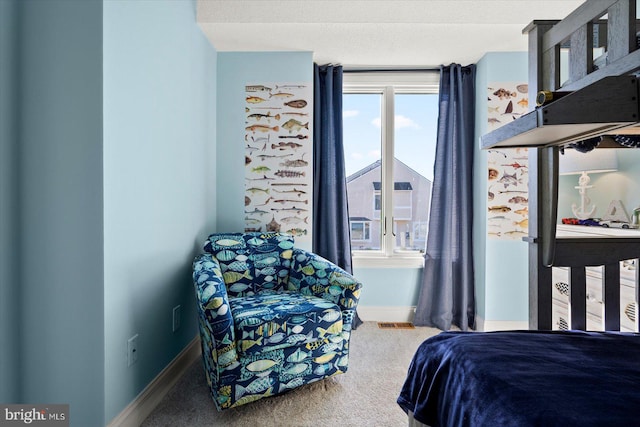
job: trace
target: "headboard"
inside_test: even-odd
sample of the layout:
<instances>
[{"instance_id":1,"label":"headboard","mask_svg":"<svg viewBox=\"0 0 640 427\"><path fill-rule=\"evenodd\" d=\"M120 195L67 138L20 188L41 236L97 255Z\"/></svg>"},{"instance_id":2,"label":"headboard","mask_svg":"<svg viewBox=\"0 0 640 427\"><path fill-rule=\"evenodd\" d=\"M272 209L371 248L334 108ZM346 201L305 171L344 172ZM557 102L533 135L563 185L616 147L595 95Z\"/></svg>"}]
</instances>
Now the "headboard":
<instances>
[{"instance_id":1,"label":"headboard","mask_svg":"<svg viewBox=\"0 0 640 427\"><path fill-rule=\"evenodd\" d=\"M534 21L522 31L529 37L529 99L533 101L540 90L570 92L566 96L536 109L482 137L482 148L503 147L529 147L529 236L523 239L529 244L529 329L552 330L552 266L569 267L571 329L586 329L586 266L604 266L602 291L604 330L620 330L620 261L640 258L640 232L615 235L600 233L557 234L558 173L559 151L567 144L600 135L621 134L640 135L640 91L636 74L640 68L640 51L637 40L636 0L589 0L561 21ZM561 82L561 51L569 47L567 81ZM594 46L603 53L594 59ZM638 277L636 272L636 304L638 300Z\"/></svg>"}]
</instances>

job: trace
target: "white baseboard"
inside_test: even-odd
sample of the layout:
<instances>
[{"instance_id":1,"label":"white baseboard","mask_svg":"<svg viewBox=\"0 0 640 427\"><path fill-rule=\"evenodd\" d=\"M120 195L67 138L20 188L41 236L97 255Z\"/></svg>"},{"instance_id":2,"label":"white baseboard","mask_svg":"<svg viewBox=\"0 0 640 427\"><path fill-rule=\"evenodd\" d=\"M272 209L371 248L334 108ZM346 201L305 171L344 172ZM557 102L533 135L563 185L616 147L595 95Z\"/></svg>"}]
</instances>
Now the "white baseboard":
<instances>
[{"instance_id":1,"label":"white baseboard","mask_svg":"<svg viewBox=\"0 0 640 427\"><path fill-rule=\"evenodd\" d=\"M128 406L107 425L107 427L138 427L144 421L196 359L201 356L200 338L196 337L180 352Z\"/></svg>"},{"instance_id":2,"label":"white baseboard","mask_svg":"<svg viewBox=\"0 0 640 427\"><path fill-rule=\"evenodd\" d=\"M513 330L528 330L529 328L528 321L506 321L486 320L480 317L476 317L476 327L477 331L490 331Z\"/></svg>"},{"instance_id":3,"label":"white baseboard","mask_svg":"<svg viewBox=\"0 0 640 427\"><path fill-rule=\"evenodd\" d=\"M397 307L383 306L358 306L357 311L361 320L366 321L391 322L412 322L415 314L415 306L401 306Z\"/></svg>"}]
</instances>

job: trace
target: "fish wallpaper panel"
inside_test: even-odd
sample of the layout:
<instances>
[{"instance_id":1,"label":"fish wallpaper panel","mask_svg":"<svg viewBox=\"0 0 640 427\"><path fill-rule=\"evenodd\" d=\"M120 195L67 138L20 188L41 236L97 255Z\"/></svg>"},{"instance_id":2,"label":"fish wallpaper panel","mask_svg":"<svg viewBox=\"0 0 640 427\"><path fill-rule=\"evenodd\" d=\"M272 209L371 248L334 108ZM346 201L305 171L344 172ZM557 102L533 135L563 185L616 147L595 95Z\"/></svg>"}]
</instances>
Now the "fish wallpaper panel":
<instances>
[{"instance_id":1,"label":"fish wallpaper panel","mask_svg":"<svg viewBox=\"0 0 640 427\"><path fill-rule=\"evenodd\" d=\"M524 148L515 148L503 149L488 149L487 159L488 167L487 204L488 208L487 223L488 237L493 239L512 240L519 240L528 235L528 150ZM500 83L490 83L487 88L487 131L492 131L516 119L528 111L528 87L527 83L502 82Z\"/></svg>"},{"instance_id":2,"label":"fish wallpaper panel","mask_svg":"<svg viewBox=\"0 0 640 427\"><path fill-rule=\"evenodd\" d=\"M311 244L312 236L313 147L312 143L313 107L313 87L311 82L286 82L284 83L248 83L245 87L245 207L244 215L245 232L260 231L284 232L294 235L297 242Z\"/></svg>"}]
</instances>

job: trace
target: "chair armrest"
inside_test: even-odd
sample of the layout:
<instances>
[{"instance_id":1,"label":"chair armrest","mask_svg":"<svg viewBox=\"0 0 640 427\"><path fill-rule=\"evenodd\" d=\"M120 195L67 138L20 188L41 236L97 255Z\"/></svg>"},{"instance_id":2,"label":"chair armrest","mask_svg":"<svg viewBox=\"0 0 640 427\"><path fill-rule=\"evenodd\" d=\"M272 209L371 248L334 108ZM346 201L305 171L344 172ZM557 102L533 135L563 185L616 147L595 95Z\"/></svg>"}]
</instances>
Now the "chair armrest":
<instances>
[{"instance_id":1,"label":"chair armrest","mask_svg":"<svg viewBox=\"0 0 640 427\"><path fill-rule=\"evenodd\" d=\"M227 291L218 261L210 253L197 255L193 263L193 281L196 293L197 305L200 322L201 332L206 332L212 341L209 345L213 358L217 363L220 371L237 360L235 333L233 320L228 299Z\"/></svg>"},{"instance_id":2,"label":"chair armrest","mask_svg":"<svg viewBox=\"0 0 640 427\"><path fill-rule=\"evenodd\" d=\"M335 264L313 253L294 247L292 259L292 264L287 285L289 290L296 290L307 295L312 295L324 298L338 305L343 314L343 329L350 330L354 315L361 294L362 283L349 273Z\"/></svg>"}]
</instances>

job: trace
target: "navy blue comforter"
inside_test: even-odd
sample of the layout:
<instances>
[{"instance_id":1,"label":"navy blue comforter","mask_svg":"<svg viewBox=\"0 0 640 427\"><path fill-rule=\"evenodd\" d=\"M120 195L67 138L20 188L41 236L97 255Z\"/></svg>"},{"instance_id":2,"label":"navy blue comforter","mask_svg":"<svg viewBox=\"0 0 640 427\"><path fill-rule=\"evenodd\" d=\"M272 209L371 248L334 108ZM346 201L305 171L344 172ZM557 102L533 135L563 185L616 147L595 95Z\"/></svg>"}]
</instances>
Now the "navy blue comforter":
<instances>
[{"instance_id":1,"label":"navy blue comforter","mask_svg":"<svg viewBox=\"0 0 640 427\"><path fill-rule=\"evenodd\" d=\"M444 332L427 340L420 345L410 365L407 377L397 402L406 411L412 411L415 419L431 426L582 426L640 426L640 334L606 332L512 331L507 332Z\"/></svg>"}]
</instances>

